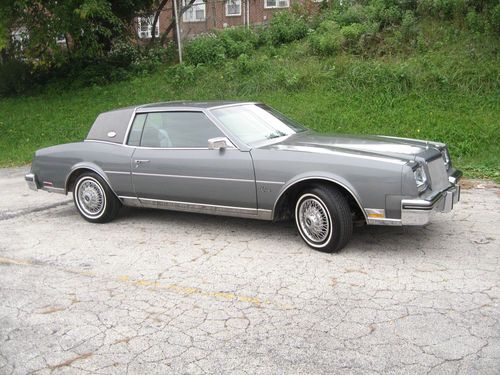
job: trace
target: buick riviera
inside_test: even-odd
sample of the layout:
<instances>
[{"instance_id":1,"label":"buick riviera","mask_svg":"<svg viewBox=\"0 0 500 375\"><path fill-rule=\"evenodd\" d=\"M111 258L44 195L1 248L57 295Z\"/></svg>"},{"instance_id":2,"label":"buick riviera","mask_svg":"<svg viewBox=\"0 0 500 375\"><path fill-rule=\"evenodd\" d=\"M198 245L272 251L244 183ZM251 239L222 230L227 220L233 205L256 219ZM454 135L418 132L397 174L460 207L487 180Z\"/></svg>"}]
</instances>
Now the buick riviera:
<instances>
[{"instance_id":1,"label":"buick riviera","mask_svg":"<svg viewBox=\"0 0 500 375\"><path fill-rule=\"evenodd\" d=\"M300 236L313 249L330 252L337 251L344 247L352 236L353 223L358 222L370 225L426 225L434 212L449 212L459 200L461 172L453 167L447 147L442 143L383 136L319 135L263 104L250 102L167 102L120 109L100 114L83 142L64 144L38 150L34 156L30 172L25 177L30 189L66 194L72 192L76 209L85 220L94 223L108 222L116 217L121 206L146 207L275 221L294 218Z\"/></svg>"}]
</instances>

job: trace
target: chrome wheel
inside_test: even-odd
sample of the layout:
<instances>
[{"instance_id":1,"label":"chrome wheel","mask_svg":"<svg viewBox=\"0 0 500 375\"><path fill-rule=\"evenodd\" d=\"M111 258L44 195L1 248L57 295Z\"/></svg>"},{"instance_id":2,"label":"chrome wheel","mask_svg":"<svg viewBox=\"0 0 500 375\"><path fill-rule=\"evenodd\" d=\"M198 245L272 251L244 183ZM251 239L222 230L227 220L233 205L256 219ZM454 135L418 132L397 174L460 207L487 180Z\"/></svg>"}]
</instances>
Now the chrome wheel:
<instances>
[{"instance_id":1,"label":"chrome wheel","mask_svg":"<svg viewBox=\"0 0 500 375\"><path fill-rule=\"evenodd\" d=\"M331 236L331 218L325 204L316 196L312 194L306 194L299 199L296 209L296 218L301 235L311 246L318 247L328 242Z\"/></svg>"},{"instance_id":2,"label":"chrome wheel","mask_svg":"<svg viewBox=\"0 0 500 375\"><path fill-rule=\"evenodd\" d=\"M76 201L79 209L84 215L90 218L97 218L103 214L106 206L106 196L104 190L98 181L91 177L85 177L78 181L76 191Z\"/></svg>"}]
</instances>

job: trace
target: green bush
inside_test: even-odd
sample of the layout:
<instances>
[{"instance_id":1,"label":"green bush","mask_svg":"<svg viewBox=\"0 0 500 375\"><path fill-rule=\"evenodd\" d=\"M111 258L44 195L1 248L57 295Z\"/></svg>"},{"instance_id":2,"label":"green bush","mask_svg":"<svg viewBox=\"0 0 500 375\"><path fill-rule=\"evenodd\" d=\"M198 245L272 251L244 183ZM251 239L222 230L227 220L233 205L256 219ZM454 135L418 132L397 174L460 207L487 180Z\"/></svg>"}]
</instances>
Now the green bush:
<instances>
[{"instance_id":1,"label":"green bush","mask_svg":"<svg viewBox=\"0 0 500 375\"><path fill-rule=\"evenodd\" d=\"M285 43L287 43L304 38L308 32L308 25L305 17L287 11L283 11L274 14L268 26L268 35L265 35L271 43L275 45L279 45Z\"/></svg>"},{"instance_id":2,"label":"green bush","mask_svg":"<svg viewBox=\"0 0 500 375\"><path fill-rule=\"evenodd\" d=\"M232 28L227 28L218 32L218 35L224 38L230 39L237 42L245 42L249 43L254 47L256 47L258 43L258 36L256 32L252 29L244 27L230 27Z\"/></svg>"},{"instance_id":3,"label":"green bush","mask_svg":"<svg viewBox=\"0 0 500 375\"><path fill-rule=\"evenodd\" d=\"M187 42L184 47L184 53L186 61L194 65L203 64L213 64L222 61L225 57L225 49L221 39L215 34L203 34Z\"/></svg>"},{"instance_id":4,"label":"green bush","mask_svg":"<svg viewBox=\"0 0 500 375\"><path fill-rule=\"evenodd\" d=\"M372 17L369 12L369 7L364 6L357 4L352 6L346 7L334 8L332 12L329 17L340 25L345 26L350 25L354 23L364 23L370 21Z\"/></svg>"},{"instance_id":5,"label":"green bush","mask_svg":"<svg viewBox=\"0 0 500 375\"><path fill-rule=\"evenodd\" d=\"M173 86L177 88L184 87L194 82L197 78L197 74L203 68L195 66L186 64L178 64L168 68L165 73L168 80Z\"/></svg>"},{"instance_id":6,"label":"green bush","mask_svg":"<svg viewBox=\"0 0 500 375\"><path fill-rule=\"evenodd\" d=\"M312 33L310 35L308 39L311 50L318 55L331 56L339 53L342 49L345 39L341 32L340 26L335 21L327 20L322 22L316 30Z\"/></svg>"},{"instance_id":7,"label":"green bush","mask_svg":"<svg viewBox=\"0 0 500 375\"><path fill-rule=\"evenodd\" d=\"M226 57L235 58L243 54L247 54L256 48L258 41L258 36L253 30L241 27L237 27L233 28L230 28L217 32L217 36L220 40L224 48Z\"/></svg>"},{"instance_id":8,"label":"green bush","mask_svg":"<svg viewBox=\"0 0 500 375\"><path fill-rule=\"evenodd\" d=\"M499 34L500 34L500 4L499 2L491 11L489 17L489 21L491 29L494 33Z\"/></svg>"},{"instance_id":9,"label":"green bush","mask_svg":"<svg viewBox=\"0 0 500 375\"><path fill-rule=\"evenodd\" d=\"M469 1L472 5L474 1L466 0L421 0L418 5L418 11L419 13L433 18L437 18L443 20L451 20L458 17L463 17L467 12Z\"/></svg>"},{"instance_id":10,"label":"green bush","mask_svg":"<svg viewBox=\"0 0 500 375\"><path fill-rule=\"evenodd\" d=\"M402 19L402 12L399 6L393 5L393 6L382 8L378 13L378 20L382 26L383 27L400 24Z\"/></svg>"},{"instance_id":11,"label":"green bush","mask_svg":"<svg viewBox=\"0 0 500 375\"><path fill-rule=\"evenodd\" d=\"M367 30L366 25L355 23L350 25L342 27L340 31L344 39L344 46L348 49L354 52L358 49L356 48L361 37Z\"/></svg>"},{"instance_id":12,"label":"green bush","mask_svg":"<svg viewBox=\"0 0 500 375\"><path fill-rule=\"evenodd\" d=\"M419 31L418 26L417 19L412 11L408 10L404 13L401 24L401 33L403 41L407 43L416 43L417 38Z\"/></svg>"},{"instance_id":13,"label":"green bush","mask_svg":"<svg viewBox=\"0 0 500 375\"><path fill-rule=\"evenodd\" d=\"M483 32L484 30L484 23L482 18L476 11L472 10L467 13L466 18L467 27L472 31L477 32Z\"/></svg>"},{"instance_id":14,"label":"green bush","mask_svg":"<svg viewBox=\"0 0 500 375\"><path fill-rule=\"evenodd\" d=\"M141 55L139 49L128 41L122 41L114 44L109 54L107 59L109 64L119 67L127 67L138 61Z\"/></svg>"},{"instance_id":15,"label":"green bush","mask_svg":"<svg viewBox=\"0 0 500 375\"><path fill-rule=\"evenodd\" d=\"M25 92L34 85L35 74L34 74L32 65L23 61L11 60L0 64L0 97L15 96Z\"/></svg>"},{"instance_id":16,"label":"green bush","mask_svg":"<svg viewBox=\"0 0 500 375\"><path fill-rule=\"evenodd\" d=\"M256 73L264 71L269 65L267 59L251 57L249 55L243 54L237 58L235 62L235 66L238 72L243 75Z\"/></svg>"}]
</instances>

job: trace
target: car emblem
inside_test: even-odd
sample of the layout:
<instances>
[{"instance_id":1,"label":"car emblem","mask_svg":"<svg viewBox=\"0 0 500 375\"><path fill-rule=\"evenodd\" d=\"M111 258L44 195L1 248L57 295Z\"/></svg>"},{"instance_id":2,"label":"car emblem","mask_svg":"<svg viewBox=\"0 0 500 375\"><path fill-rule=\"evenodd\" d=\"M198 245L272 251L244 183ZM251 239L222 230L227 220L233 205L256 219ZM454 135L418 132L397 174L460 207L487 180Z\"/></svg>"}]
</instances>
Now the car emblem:
<instances>
[{"instance_id":1,"label":"car emblem","mask_svg":"<svg viewBox=\"0 0 500 375\"><path fill-rule=\"evenodd\" d=\"M112 131L111 131L107 133L107 136L111 138L114 138L116 136L116 132Z\"/></svg>"}]
</instances>

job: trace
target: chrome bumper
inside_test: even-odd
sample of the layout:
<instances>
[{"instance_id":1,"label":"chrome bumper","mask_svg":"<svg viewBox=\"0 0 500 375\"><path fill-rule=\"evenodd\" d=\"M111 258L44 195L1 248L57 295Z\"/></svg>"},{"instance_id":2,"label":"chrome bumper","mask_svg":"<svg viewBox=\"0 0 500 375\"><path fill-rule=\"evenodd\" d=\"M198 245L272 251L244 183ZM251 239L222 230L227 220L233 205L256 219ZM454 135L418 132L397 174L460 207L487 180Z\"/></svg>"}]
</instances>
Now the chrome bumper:
<instances>
[{"instance_id":1,"label":"chrome bumper","mask_svg":"<svg viewBox=\"0 0 500 375\"><path fill-rule=\"evenodd\" d=\"M36 182L36 178L35 174L31 173L29 173L25 175L25 181L27 182L28 186L31 190L37 191L38 189L37 183Z\"/></svg>"},{"instance_id":2,"label":"chrome bumper","mask_svg":"<svg viewBox=\"0 0 500 375\"><path fill-rule=\"evenodd\" d=\"M425 225L429 223L432 215L436 212L441 212L445 213L451 211L456 203L458 203L460 199L460 186L458 183L462 173L457 170L450 178L452 186L436 194L430 200L420 199L403 199L401 202L401 225Z\"/></svg>"}]
</instances>

